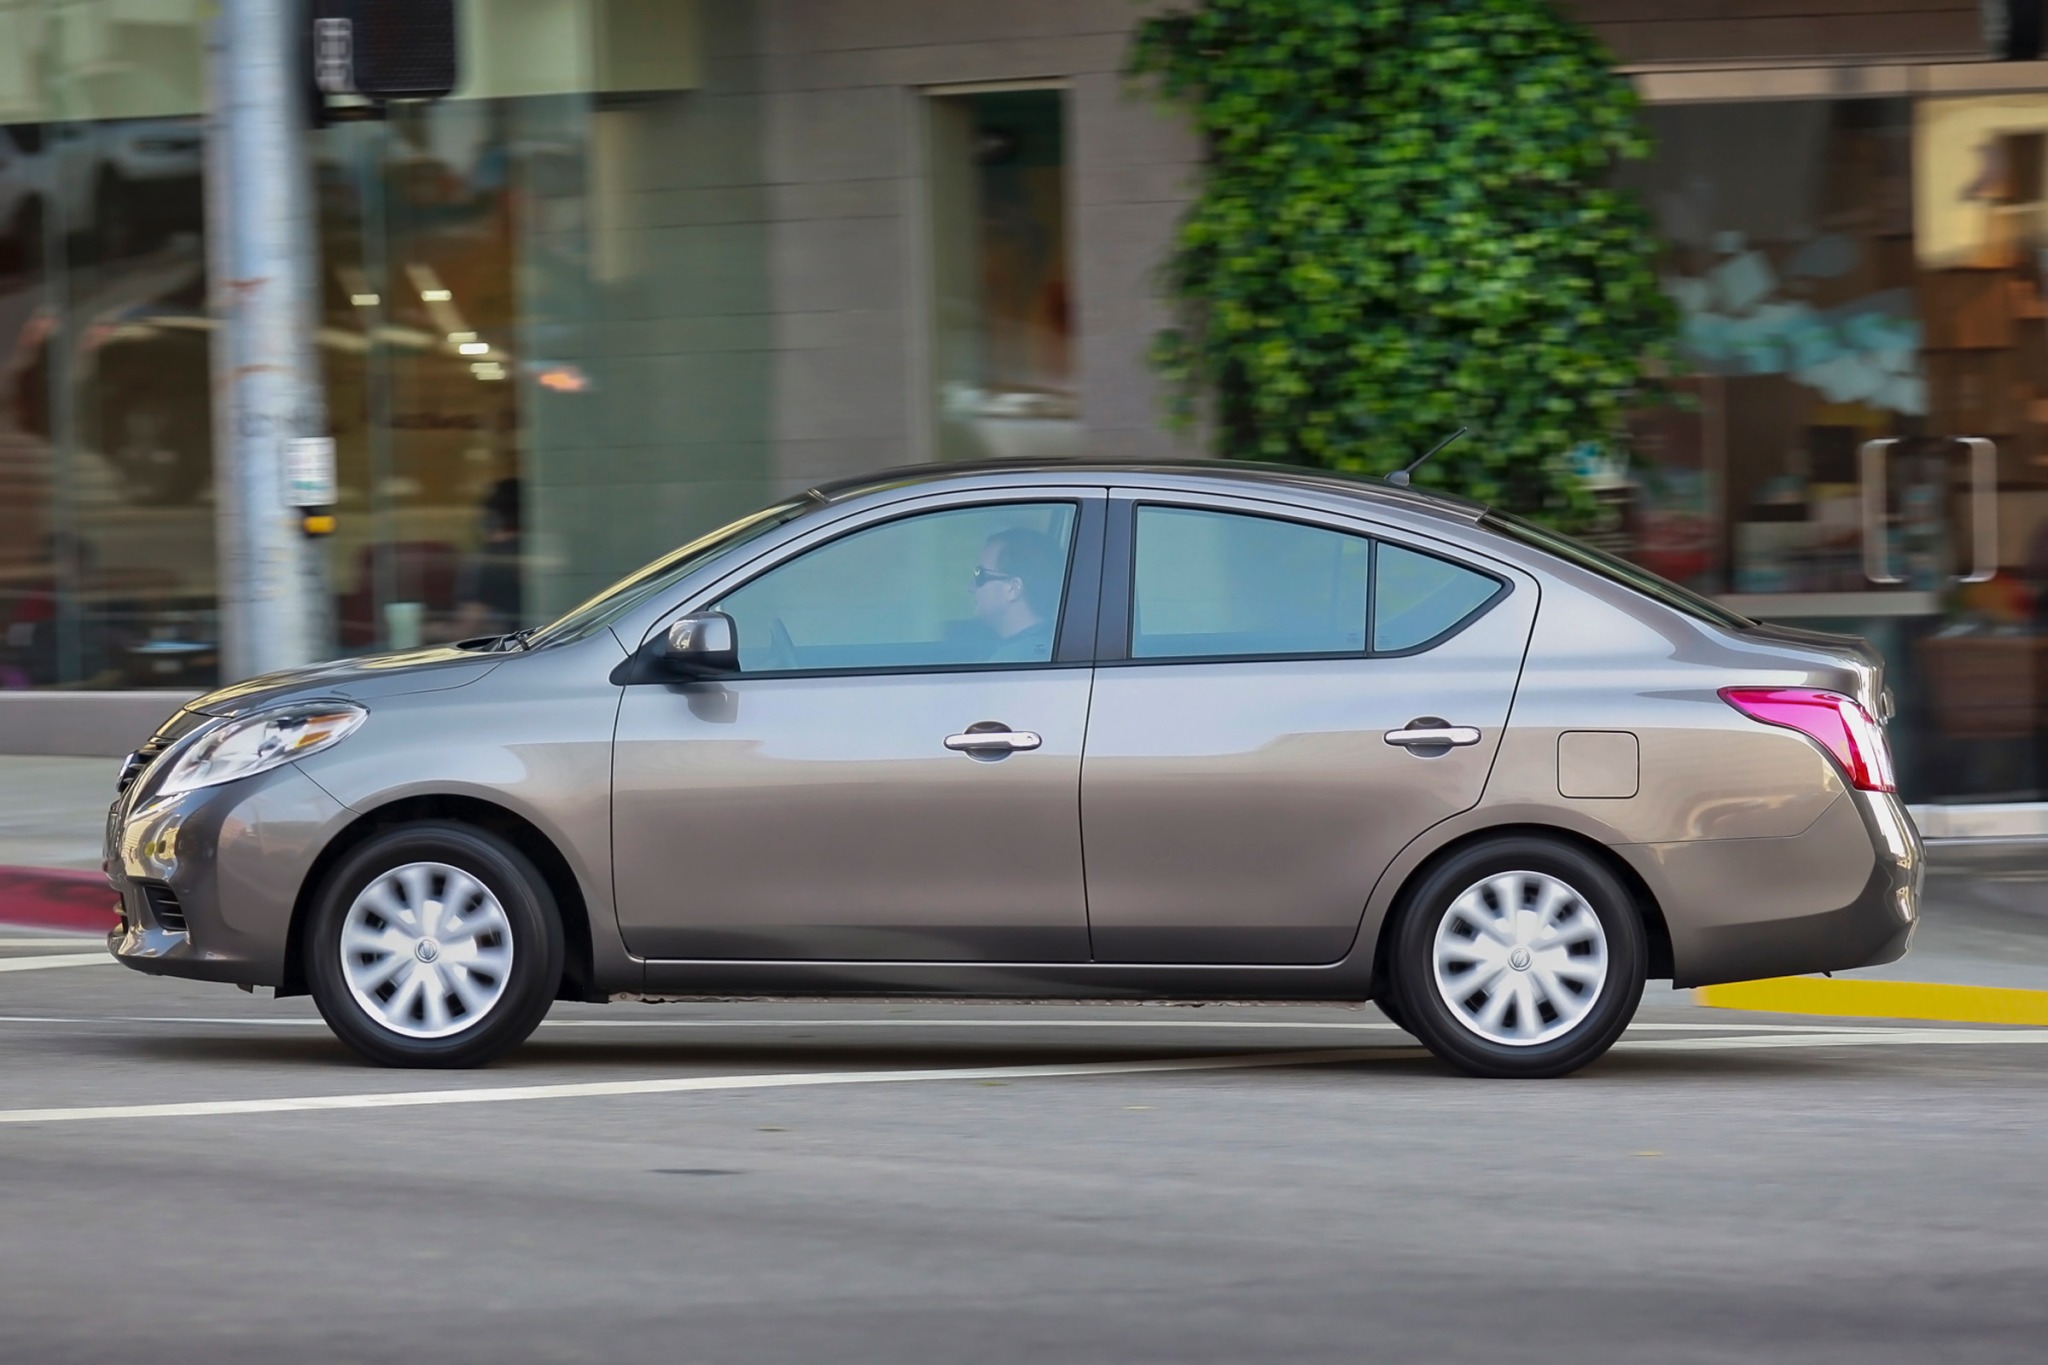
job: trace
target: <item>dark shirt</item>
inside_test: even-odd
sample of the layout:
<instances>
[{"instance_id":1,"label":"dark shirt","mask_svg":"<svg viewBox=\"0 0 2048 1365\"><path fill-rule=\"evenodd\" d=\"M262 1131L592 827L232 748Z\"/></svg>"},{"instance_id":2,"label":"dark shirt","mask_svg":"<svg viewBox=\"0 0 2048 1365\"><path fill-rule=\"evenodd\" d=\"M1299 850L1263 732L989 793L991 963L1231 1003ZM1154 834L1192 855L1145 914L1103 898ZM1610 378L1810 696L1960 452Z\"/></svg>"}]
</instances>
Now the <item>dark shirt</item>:
<instances>
[{"instance_id":1,"label":"dark shirt","mask_svg":"<svg viewBox=\"0 0 2048 1365\"><path fill-rule=\"evenodd\" d=\"M1050 622L1042 621L999 641L988 657L988 662L1047 662L1051 659L1054 641L1053 628Z\"/></svg>"}]
</instances>

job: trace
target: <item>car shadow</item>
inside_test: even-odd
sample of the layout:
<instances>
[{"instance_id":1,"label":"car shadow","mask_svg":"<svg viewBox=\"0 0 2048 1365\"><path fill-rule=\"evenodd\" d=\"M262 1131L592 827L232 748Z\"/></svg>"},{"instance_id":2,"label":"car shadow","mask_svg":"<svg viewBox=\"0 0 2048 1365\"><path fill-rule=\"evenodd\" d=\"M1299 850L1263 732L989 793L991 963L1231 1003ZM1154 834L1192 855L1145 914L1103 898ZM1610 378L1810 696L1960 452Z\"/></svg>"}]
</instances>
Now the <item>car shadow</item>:
<instances>
[{"instance_id":1,"label":"car shadow","mask_svg":"<svg viewBox=\"0 0 2048 1365\"><path fill-rule=\"evenodd\" d=\"M1075 1065L1135 1065L1221 1057L1249 1059L1230 1074L1274 1075L1311 1068L1338 1076L1468 1081L1409 1040L1376 1037L1352 1046L1248 1046L1225 1037L1161 1042L1155 1038L1066 1041L848 1036L784 1036L737 1041L727 1038L682 1038L650 1029L651 1037L541 1035L483 1069L457 1073L379 1068L364 1062L322 1030L259 1031L167 1033L143 1035L100 1034L93 1039L92 1052L155 1063L218 1066L226 1069L296 1067L312 1072L384 1073L418 1079L418 1088L434 1088L436 1076L475 1075L510 1083L554 1083L699 1074L780 1075L848 1071L972 1070ZM1667 1053L1619 1049L1562 1082L1523 1082L1532 1085L1792 1079L1859 1078L1897 1070L1909 1045L1896 1048ZM1310 1059L1303 1068L1259 1065L1257 1059L1295 1055Z\"/></svg>"}]
</instances>

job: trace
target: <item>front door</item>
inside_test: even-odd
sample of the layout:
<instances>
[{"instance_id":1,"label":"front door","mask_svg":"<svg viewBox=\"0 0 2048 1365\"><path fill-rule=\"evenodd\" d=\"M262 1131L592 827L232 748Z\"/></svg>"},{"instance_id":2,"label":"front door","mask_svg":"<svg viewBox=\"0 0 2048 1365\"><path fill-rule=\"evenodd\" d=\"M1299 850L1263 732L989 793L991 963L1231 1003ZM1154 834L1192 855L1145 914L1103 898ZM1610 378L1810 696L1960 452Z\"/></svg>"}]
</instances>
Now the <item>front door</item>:
<instances>
[{"instance_id":1,"label":"front door","mask_svg":"<svg viewBox=\"0 0 2048 1365\"><path fill-rule=\"evenodd\" d=\"M1106 554L1106 575L1131 563L1128 629L1120 621L1103 652L1128 656L1098 667L1082 785L1094 956L1108 962L1317 964L1337 961L1349 950L1370 891L1399 850L1430 826L1477 803L1506 720L1535 611L1534 586L1505 568L1467 563L1434 544L1202 506L1137 505L1132 521L1135 555ZM1119 600L1112 582L1104 606Z\"/></svg>"},{"instance_id":2,"label":"front door","mask_svg":"<svg viewBox=\"0 0 2048 1365\"><path fill-rule=\"evenodd\" d=\"M1079 822L1079 770L1091 688L1087 643L1058 634L1075 558L1098 553L1099 494L928 509L882 520L803 549L710 602L736 621L742 668L729 680L627 687L617 728L613 815L618 914L628 949L648 958L1063 962L1088 958Z\"/></svg>"}]
</instances>

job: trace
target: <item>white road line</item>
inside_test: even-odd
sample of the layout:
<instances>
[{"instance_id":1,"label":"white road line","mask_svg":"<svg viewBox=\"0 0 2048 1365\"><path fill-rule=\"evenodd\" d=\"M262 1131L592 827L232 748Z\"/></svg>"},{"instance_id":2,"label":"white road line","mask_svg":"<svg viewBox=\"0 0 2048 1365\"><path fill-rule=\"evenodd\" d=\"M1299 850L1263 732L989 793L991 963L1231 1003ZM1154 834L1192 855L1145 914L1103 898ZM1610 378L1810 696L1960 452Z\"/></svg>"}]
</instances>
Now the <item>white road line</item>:
<instances>
[{"instance_id":1,"label":"white road line","mask_svg":"<svg viewBox=\"0 0 2048 1365\"><path fill-rule=\"evenodd\" d=\"M65 937L10 937L0 933L0 951L16 949L65 948L80 948L103 945L105 941L104 935L82 934Z\"/></svg>"},{"instance_id":2,"label":"white road line","mask_svg":"<svg viewBox=\"0 0 2048 1365\"><path fill-rule=\"evenodd\" d=\"M58 1123L110 1119L170 1118L495 1103L538 1100L934 1081L966 1081L1103 1076L1296 1066L1416 1058L1419 1046L1406 1046L1134 1061L958 1068L737 1075L501 1087L114 1106L0 1110L0 1124ZM1616 1048L1627 1054L1762 1049L1795 1050L1846 1047L2048 1044L2048 1030L1886 1028L1853 1030L1834 1034L1782 1034L1664 1039L1623 1039Z\"/></svg>"},{"instance_id":3,"label":"white road line","mask_svg":"<svg viewBox=\"0 0 2048 1365\"><path fill-rule=\"evenodd\" d=\"M50 1123L108 1119L163 1118L494 1103L548 1099L626 1096L716 1091L797 1088L860 1084L1078 1077L1296 1066L1413 1056L1409 1049L1353 1049L1160 1060L992 1067L738 1075L446 1090L307 1096L286 1098L0 1111L0 1124Z\"/></svg>"},{"instance_id":4,"label":"white road line","mask_svg":"<svg viewBox=\"0 0 2048 1365\"><path fill-rule=\"evenodd\" d=\"M114 960L105 950L92 953L78 954L50 954L39 956L0 959L0 973L95 965L114 965Z\"/></svg>"}]
</instances>

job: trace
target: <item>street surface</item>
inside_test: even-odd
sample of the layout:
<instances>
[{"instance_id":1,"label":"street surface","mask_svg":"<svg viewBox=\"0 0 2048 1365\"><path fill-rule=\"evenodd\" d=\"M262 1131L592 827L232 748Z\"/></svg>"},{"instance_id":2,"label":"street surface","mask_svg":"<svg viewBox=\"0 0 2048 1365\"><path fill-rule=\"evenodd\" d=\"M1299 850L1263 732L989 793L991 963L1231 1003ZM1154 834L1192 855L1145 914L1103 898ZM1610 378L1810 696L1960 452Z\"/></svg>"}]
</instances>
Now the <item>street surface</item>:
<instances>
[{"instance_id":1,"label":"street surface","mask_svg":"<svg viewBox=\"0 0 2048 1365\"><path fill-rule=\"evenodd\" d=\"M1796 1020L1704 1010L1655 985L1639 1025L1607 1060L1562 1083L1473 1082L1446 1074L1370 1008L753 1003L561 1007L528 1047L483 1073L386 1072L355 1065L305 1003L145 978L88 958L95 945L19 932L0 942L0 1315L9 1362L680 1361L1268 1362L1313 1361L2005 1362L2038 1359L2048 1332L2048 1030Z\"/></svg>"}]
</instances>

